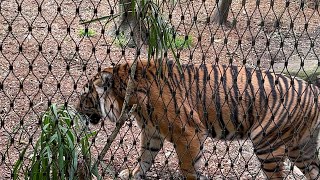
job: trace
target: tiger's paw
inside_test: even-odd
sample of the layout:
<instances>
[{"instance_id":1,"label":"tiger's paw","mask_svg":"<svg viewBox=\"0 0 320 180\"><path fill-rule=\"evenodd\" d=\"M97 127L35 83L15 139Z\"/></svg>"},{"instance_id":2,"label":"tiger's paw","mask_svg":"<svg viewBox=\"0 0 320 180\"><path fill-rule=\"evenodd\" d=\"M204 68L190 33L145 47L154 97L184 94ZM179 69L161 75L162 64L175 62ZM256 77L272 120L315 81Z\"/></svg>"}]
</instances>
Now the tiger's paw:
<instances>
[{"instance_id":1,"label":"tiger's paw","mask_svg":"<svg viewBox=\"0 0 320 180\"><path fill-rule=\"evenodd\" d=\"M209 180L206 176L202 176L202 175L198 178L201 180Z\"/></svg>"},{"instance_id":2,"label":"tiger's paw","mask_svg":"<svg viewBox=\"0 0 320 180\"><path fill-rule=\"evenodd\" d=\"M196 179L199 180L209 180L206 176L199 174L198 175Z\"/></svg>"},{"instance_id":3,"label":"tiger's paw","mask_svg":"<svg viewBox=\"0 0 320 180\"><path fill-rule=\"evenodd\" d=\"M132 173L129 169L124 169L126 170L122 170L119 175L119 178L122 180L127 180L131 179L140 180L146 179L143 177L145 177L144 175L140 173L141 172L135 169ZM131 172L131 177L130 175Z\"/></svg>"},{"instance_id":4,"label":"tiger's paw","mask_svg":"<svg viewBox=\"0 0 320 180\"><path fill-rule=\"evenodd\" d=\"M185 176L184 175L184 179L189 179L204 180L209 180L207 177L198 172L195 174L189 174Z\"/></svg>"},{"instance_id":5,"label":"tiger's paw","mask_svg":"<svg viewBox=\"0 0 320 180\"><path fill-rule=\"evenodd\" d=\"M122 170L119 175L119 178L122 180L129 180L130 178L130 170L128 169L124 169L126 170Z\"/></svg>"}]
</instances>

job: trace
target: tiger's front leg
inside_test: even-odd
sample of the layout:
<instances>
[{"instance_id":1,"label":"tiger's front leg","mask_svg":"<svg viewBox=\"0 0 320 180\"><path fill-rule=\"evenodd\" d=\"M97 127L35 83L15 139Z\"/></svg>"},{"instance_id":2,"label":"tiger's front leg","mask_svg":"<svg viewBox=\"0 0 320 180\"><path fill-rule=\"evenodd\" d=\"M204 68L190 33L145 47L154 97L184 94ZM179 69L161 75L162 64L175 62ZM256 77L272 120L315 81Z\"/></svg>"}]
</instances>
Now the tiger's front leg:
<instances>
[{"instance_id":1,"label":"tiger's front leg","mask_svg":"<svg viewBox=\"0 0 320 180\"><path fill-rule=\"evenodd\" d=\"M148 129L146 129L142 130L141 138L140 151L140 158L139 156L137 165L133 171L131 176L135 179L146 179L145 174L146 176L146 173L151 167L153 163L156 156L162 147L164 139L160 136L159 132L152 128L154 130L150 130L148 126ZM121 171L119 177L122 179L129 179L130 177L130 171L131 170L128 169Z\"/></svg>"},{"instance_id":2,"label":"tiger's front leg","mask_svg":"<svg viewBox=\"0 0 320 180\"><path fill-rule=\"evenodd\" d=\"M176 151L179 159L179 163L182 174L186 180L207 180L208 178L202 175L200 171L199 171L202 164L203 163L202 158L203 140L198 138L202 138L204 136L198 135L200 136L195 135L194 131L190 129L186 132L179 136L178 135L175 137L181 137L179 138L172 143L174 143L176 147Z\"/></svg>"}]
</instances>

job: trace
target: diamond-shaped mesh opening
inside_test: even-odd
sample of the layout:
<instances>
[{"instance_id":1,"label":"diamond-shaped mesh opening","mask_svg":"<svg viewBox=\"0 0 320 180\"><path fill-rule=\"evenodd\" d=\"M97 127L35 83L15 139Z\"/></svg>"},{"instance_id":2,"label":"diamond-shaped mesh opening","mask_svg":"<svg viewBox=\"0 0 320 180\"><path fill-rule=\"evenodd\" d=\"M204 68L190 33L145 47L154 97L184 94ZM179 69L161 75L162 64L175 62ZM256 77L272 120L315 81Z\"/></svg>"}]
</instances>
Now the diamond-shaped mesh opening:
<instances>
[{"instance_id":1,"label":"diamond-shaped mesh opening","mask_svg":"<svg viewBox=\"0 0 320 180\"><path fill-rule=\"evenodd\" d=\"M72 124L60 134L64 137L73 131L76 145L80 145L82 137L88 137L91 163L98 162L97 172L102 179L117 179L121 177L129 177L153 179L193 179L203 177L214 179L241 179L276 178L301 179L305 176L312 179L319 178L318 140L319 122L318 91L319 57L320 48L319 37L319 4L318 0L284 1L231 1L213 0L191 1L152 1L159 9L155 14L140 9L143 2L102 0L1 0L0 5L0 149L0 174L3 179L23 178L30 170L35 151L39 149L37 142L45 128L43 118L46 110L53 104L76 107L92 104L95 108L80 113L88 115L85 122L86 130L78 131L75 118L71 118ZM151 25L144 21L142 26L138 20L145 11L148 17L160 16L171 30L166 42L171 48L158 54L148 48L153 37L150 30ZM135 87L126 110L137 104L134 113L128 117L113 141L111 134L120 124L110 121L111 116L119 117L133 60L139 64L133 80ZM70 177L74 170L79 179L87 179L80 168L95 171L93 167L80 167L85 158L80 155L76 161L80 165L67 168L68 156L64 156L62 166L56 158L51 161L48 166L62 167L59 172L47 171L61 179ZM226 21L218 22L229 3ZM81 102L85 85L89 93ZM77 146L66 153L80 152ZM102 151L106 144L111 144L104 155ZM17 174L17 162L20 158L21 163ZM139 13L134 13L132 2ZM62 168L68 172L62 176ZM161 47L161 41L156 39L157 44ZM95 120L97 124L88 123ZM152 57L148 65L148 57Z\"/></svg>"}]
</instances>

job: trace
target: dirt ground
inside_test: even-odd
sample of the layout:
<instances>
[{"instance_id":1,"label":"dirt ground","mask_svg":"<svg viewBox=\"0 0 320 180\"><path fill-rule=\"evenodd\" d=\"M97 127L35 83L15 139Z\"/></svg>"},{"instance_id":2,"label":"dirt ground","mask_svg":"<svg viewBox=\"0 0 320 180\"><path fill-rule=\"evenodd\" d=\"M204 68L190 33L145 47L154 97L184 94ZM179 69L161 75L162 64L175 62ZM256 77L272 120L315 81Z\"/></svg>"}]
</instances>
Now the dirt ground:
<instances>
[{"instance_id":1,"label":"dirt ground","mask_svg":"<svg viewBox=\"0 0 320 180\"><path fill-rule=\"evenodd\" d=\"M100 22L92 23L87 27L95 32L92 37L82 37L80 31L84 27L79 21L109 15L112 9L116 15L119 11L117 0L0 0L0 7L0 157L0 179L10 179L14 162L19 156L21 149L29 143L30 150L36 141L37 135L40 130L37 123L41 117L41 113L46 109L49 103L66 103L72 105L76 103L83 84L96 73L98 68L134 59L134 49L119 46L112 35L113 27L119 25L116 19L107 24ZM297 0L289 1L278 0L272 1L248 1L234 0L231 9L228 20L231 24L236 23L235 27L219 26L211 22L207 23L207 17L212 18L215 7L215 0L201 1L162 1L163 15L172 25L180 35L192 37L193 41L192 46L177 51L180 55L180 61L198 63L203 61L207 63L219 62L225 64L229 63L254 67L259 67L280 72L286 72L291 64L295 64L299 71L303 71L311 66L319 67L320 33L320 14L316 6L310 0L303 3ZM254 154L250 140L220 141L207 139L204 154L204 160L209 166L202 166L203 174L213 179L263 179L260 164ZM124 169L135 167L138 154L138 148L140 131L134 121L131 129L127 122L103 161L108 168L105 172L105 179L110 179ZM181 179L177 158L172 145L166 142L164 147L158 155L152 168L148 175L149 179ZM96 158L103 147L114 126L107 121L103 126L90 126L91 130L98 132L91 149ZM146 50L142 49L141 58L147 58ZM300 178L289 175L289 179Z\"/></svg>"}]
</instances>

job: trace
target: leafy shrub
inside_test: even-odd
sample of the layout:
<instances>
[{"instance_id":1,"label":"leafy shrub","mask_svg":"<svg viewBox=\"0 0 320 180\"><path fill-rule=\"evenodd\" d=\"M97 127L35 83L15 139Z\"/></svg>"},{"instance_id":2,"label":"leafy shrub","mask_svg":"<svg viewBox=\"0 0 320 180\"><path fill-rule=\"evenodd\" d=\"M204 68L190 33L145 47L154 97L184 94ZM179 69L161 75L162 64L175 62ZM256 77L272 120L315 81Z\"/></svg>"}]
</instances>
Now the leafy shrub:
<instances>
[{"instance_id":1,"label":"leafy shrub","mask_svg":"<svg viewBox=\"0 0 320 180\"><path fill-rule=\"evenodd\" d=\"M90 170L91 158L89 138L95 135L95 133L86 134L86 128L85 123L77 113L76 110L70 107L59 106L52 104L42 117L41 129L41 133L35 145L29 166L23 173L25 179L39 180L48 179L58 180L59 179L86 179L91 178ZM13 179L18 179L21 169L28 147L25 147L21 154L19 159L15 163L13 175ZM77 172L79 165L84 166L84 167L79 168L88 172ZM79 175L84 176L88 177L78 177ZM81 161L81 165L77 163Z\"/></svg>"}]
</instances>

